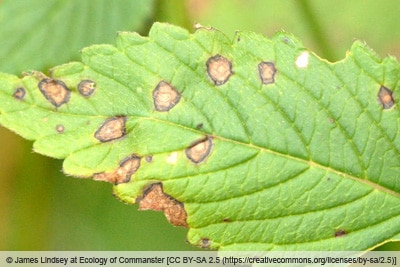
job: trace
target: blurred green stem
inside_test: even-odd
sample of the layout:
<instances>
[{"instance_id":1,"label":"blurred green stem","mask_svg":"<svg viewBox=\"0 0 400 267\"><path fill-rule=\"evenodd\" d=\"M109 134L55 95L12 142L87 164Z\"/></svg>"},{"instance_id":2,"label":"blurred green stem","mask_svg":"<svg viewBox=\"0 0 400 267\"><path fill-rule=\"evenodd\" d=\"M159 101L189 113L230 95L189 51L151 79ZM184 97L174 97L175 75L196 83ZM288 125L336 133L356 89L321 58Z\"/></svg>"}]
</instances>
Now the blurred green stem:
<instances>
[{"instance_id":1,"label":"blurred green stem","mask_svg":"<svg viewBox=\"0 0 400 267\"><path fill-rule=\"evenodd\" d=\"M299 8L298 10L303 17L303 21L308 24L309 30L314 40L314 42L317 46L317 49L319 49L322 56L327 59L332 61L336 59L336 56L334 52L334 48L330 44L328 37L327 31L324 30L316 13L312 8L309 0L295 0Z\"/></svg>"}]
</instances>

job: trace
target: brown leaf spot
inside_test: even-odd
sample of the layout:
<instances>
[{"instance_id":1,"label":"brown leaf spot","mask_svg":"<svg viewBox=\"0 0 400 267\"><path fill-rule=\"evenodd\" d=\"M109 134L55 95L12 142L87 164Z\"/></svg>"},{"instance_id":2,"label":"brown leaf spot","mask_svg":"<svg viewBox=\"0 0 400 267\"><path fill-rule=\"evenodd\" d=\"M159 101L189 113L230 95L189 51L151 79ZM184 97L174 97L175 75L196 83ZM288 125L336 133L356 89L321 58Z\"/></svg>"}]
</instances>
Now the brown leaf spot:
<instances>
[{"instance_id":1,"label":"brown leaf spot","mask_svg":"<svg viewBox=\"0 0 400 267\"><path fill-rule=\"evenodd\" d=\"M156 110L162 112L168 111L174 107L179 101L181 96L179 92L173 87L168 83L164 81L161 81L156 87L153 92L153 96L154 104Z\"/></svg>"},{"instance_id":2,"label":"brown leaf spot","mask_svg":"<svg viewBox=\"0 0 400 267\"><path fill-rule=\"evenodd\" d=\"M217 86L221 85L227 82L227 81L232 74L232 65L230 61L220 55L216 55L216 56L209 58L206 63L207 68L207 72L209 76Z\"/></svg>"},{"instance_id":3,"label":"brown leaf spot","mask_svg":"<svg viewBox=\"0 0 400 267\"><path fill-rule=\"evenodd\" d=\"M202 238L200 243L200 247L203 248L207 249L210 248L211 244L211 240L207 238Z\"/></svg>"},{"instance_id":4,"label":"brown leaf spot","mask_svg":"<svg viewBox=\"0 0 400 267\"><path fill-rule=\"evenodd\" d=\"M383 86L381 86L379 91L378 93L378 97L379 101L385 110L386 109L390 109L394 104L393 92L389 89Z\"/></svg>"},{"instance_id":5,"label":"brown leaf spot","mask_svg":"<svg viewBox=\"0 0 400 267\"><path fill-rule=\"evenodd\" d=\"M275 82L275 80L274 78L277 71L275 67L274 63L270 62L260 62L258 66L259 75L263 84L271 84Z\"/></svg>"},{"instance_id":6,"label":"brown leaf spot","mask_svg":"<svg viewBox=\"0 0 400 267\"><path fill-rule=\"evenodd\" d=\"M86 97L88 97L92 95L96 89L96 83L90 80L82 80L78 85L78 90L80 94Z\"/></svg>"},{"instance_id":7,"label":"brown leaf spot","mask_svg":"<svg viewBox=\"0 0 400 267\"><path fill-rule=\"evenodd\" d=\"M65 131L65 127L62 125L56 125L56 127L55 128L58 133L63 133Z\"/></svg>"},{"instance_id":8,"label":"brown leaf spot","mask_svg":"<svg viewBox=\"0 0 400 267\"><path fill-rule=\"evenodd\" d=\"M195 142L188 147L185 152L188 159L197 164L205 160L208 155L210 154L213 143L210 137L206 137L208 138L204 139Z\"/></svg>"},{"instance_id":9,"label":"brown leaf spot","mask_svg":"<svg viewBox=\"0 0 400 267\"><path fill-rule=\"evenodd\" d=\"M65 103L69 101L70 95L70 91L67 87L62 81L48 78L45 78L40 81L38 85L39 89L48 101L56 107L58 107Z\"/></svg>"},{"instance_id":10,"label":"brown leaf spot","mask_svg":"<svg viewBox=\"0 0 400 267\"><path fill-rule=\"evenodd\" d=\"M109 172L98 173L94 174L93 179L96 180L104 181L109 182L115 184L125 183L129 182L132 175L139 169L140 165L140 157L139 157L135 155L131 155L121 161L119 167L113 171Z\"/></svg>"},{"instance_id":11,"label":"brown leaf spot","mask_svg":"<svg viewBox=\"0 0 400 267\"><path fill-rule=\"evenodd\" d=\"M17 88L14 90L13 97L18 100L22 100L20 101L24 100L24 99L26 92L24 88L22 87L18 87L20 88Z\"/></svg>"},{"instance_id":12,"label":"brown leaf spot","mask_svg":"<svg viewBox=\"0 0 400 267\"><path fill-rule=\"evenodd\" d=\"M335 231L334 236L337 237L341 237L347 235L347 232L346 231L342 229L339 229Z\"/></svg>"},{"instance_id":13,"label":"brown leaf spot","mask_svg":"<svg viewBox=\"0 0 400 267\"><path fill-rule=\"evenodd\" d=\"M290 40L288 37L285 37L281 40L286 44L288 44Z\"/></svg>"},{"instance_id":14,"label":"brown leaf spot","mask_svg":"<svg viewBox=\"0 0 400 267\"><path fill-rule=\"evenodd\" d=\"M170 196L164 193L161 183L155 183L150 186L144 191L143 196L137 200L139 203L139 210L146 210L163 211L168 221L173 225L178 226L182 226L186 227L188 226L186 221L187 215L185 210L183 204Z\"/></svg>"},{"instance_id":15,"label":"brown leaf spot","mask_svg":"<svg viewBox=\"0 0 400 267\"><path fill-rule=\"evenodd\" d=\"M149 163L151 163L153 160L153 156L151 155L149 155L145 157L145 160Z\"/></svg>"},{"instance_id":16,"label":"brown leaf spot","mask_svg":"<svg viewBox=\"0 0 400 267\"><path fill-rule=\"evenodd\" d=\"M126 117L122 116L120 117L113 117L106 120L101 126L94 134L95 138L102 142L106 142L114 140L119 138L125 135L125 129Z\"/></svg>"}]
</instances>

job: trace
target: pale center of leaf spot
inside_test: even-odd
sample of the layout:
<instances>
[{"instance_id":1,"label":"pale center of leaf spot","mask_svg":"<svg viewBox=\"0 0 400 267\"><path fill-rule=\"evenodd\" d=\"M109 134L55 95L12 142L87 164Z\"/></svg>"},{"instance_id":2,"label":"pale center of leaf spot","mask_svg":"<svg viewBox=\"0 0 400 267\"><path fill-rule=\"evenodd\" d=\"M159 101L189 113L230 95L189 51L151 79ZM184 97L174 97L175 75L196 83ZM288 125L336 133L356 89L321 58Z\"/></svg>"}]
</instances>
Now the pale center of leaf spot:
<instances>
[{"instance_id":1,"label":"pale center of leaf spot","mask_svg":"<svg viewBox=\"0 0 400 267\"><path fill-rule=\"evenodd\" d=\"M155 109L162 112L168 111L174 107L179 101L181 96L179 92L168 83L164 81L161 81L156 87L153 92L153 97Z\"/></svg>"},{"instance_id":2,"label":"pale center of leaf spot","mask_svg":"<svg viewBox=\"0 0 400 267\"><path fill-rule=\"evenodd\" d=\"M119 138L125 135L125 129L126 117L114 117L106 120L95 133L95 138L102 142L106 142L114 140Z\"/></svg>"},{"instance_id":3,"label":"pale center of leaf spot","mask_svg":"<svg viewBox=\"0 0 400 267\"><path fill-rule=\"evenodd\" d=\"M307 51L305 51L301 53L297 58L295 62L296 66L299 68L306 68L308 66L309 62L309 52Z\"/></svg>"},{"instance_id":4,"label":"pale center of leaf spot","mask_svg":"<svg viewBox=\"0 0 400 267\"><path fill-rule=\"evenodd\" d=\"M216 55L216 56L209 58L206 63L207 68L207 72L209 76L217 86L226 83L229 78L232 74L232 65L230 61L220 55Z\"/></svg>"}]
</instances>

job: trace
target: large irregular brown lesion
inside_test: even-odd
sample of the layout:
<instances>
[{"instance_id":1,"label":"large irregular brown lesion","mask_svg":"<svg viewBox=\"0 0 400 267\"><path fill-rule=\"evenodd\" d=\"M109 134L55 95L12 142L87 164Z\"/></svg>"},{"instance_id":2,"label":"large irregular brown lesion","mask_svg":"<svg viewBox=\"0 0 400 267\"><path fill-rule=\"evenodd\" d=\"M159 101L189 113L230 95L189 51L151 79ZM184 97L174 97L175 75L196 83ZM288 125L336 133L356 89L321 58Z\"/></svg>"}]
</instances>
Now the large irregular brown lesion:
<instances>
[{"instance_id":1,"label":"large irregular brown lesion","mask_svg":"<svg viewBox=\"0 0 400 267\"><path fill-rule=\"evenodd\" d=\"M126 183L130 181L132 175L139 169L140 165L140 160L141 158L134 154L127 157L120 162L119 167L112 171L108 172L97 173L93 175L93 179L96 180L104 181L109 182L115 184Z\"/></svg>"},{"instance_id":2,"label":"large irregular brown lesion","mask_svg":"<svg viewBox=\"0 0 400 267\"><path fill-rule=\"evenodd\" d=\"M136 200L139 204L139 210L146 210L163 211L167 219L172 225L176 226L180 226L187 227L187 214L182 203L178 201L170 196L164 193L163 188L161 183L156 183L151 185L146 189L144 191L143 196Z\"/></svg>"},{"instance_id":3,"label":"large irregular brown lesion","mask_svg":"<svg viewBox=\"0 0 400 267\"><path fill-rule=\"evenodd\" d=\"M40 91L48 101L52 104L57 108L66 103L69 101L71 92L63 81L49 78L44 78L38 83L38 87Z\"/></svg>"},{"instance_id":4,"label":"large irregular brown lesion","mask_svg":"<svg viewBox=\"0 0 400 267\"><path fill-rule=\"evenodd\" d=\"M125 126L126 122L126 117L124 116L120 116L116 117L113 117L109 118L105 121L103 123L98 129L93 136L97 139L102 142L108 142L113 140L118 139L124 136L126 132Z\"/></svg>"}]
</instances>

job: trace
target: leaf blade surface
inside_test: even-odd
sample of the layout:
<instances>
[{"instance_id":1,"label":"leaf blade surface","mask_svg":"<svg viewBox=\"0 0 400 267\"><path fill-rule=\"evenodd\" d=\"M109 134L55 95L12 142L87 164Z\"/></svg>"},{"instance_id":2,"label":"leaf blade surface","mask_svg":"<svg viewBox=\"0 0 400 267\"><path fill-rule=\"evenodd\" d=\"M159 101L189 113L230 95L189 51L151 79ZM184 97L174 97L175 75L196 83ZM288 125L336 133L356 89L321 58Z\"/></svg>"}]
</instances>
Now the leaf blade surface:
<instances>
[{"instance_id":1,"label":"leaf blade surface","mask_svg":"<svg viewBox=\"0 0 400 267\"><path fill-rule=\"evenodd\" d=\"M0 76L0 123L29 139L35 140L34 149L43 154L64 159L64 171L72 175L116 182L114 193L128 203L141 202L146 196L146 188L161 183L163 191L185 209L189 230L188 239L194 245L227 250L367 250L397 237L400 224L398 169L400 161L398 128L399 118L396 96L400 69L397 61L390 57L381 60L361 42L355 42L345 59L334 64L325 61L303 47L297 39L286 33L278 33L271 39L252 33L238 33L233 42L217 30L200 28L193 35L170 24L153 24L148 38L126 32L120 33L115 45L95 45L82 50L82 62L69 63L52 69L52 79L63 81L71 92L70 100L55 108L37 88L44 75L36 72L21 79L5 74ZM80 95L79 85L83 80L95 83L94 93L89 96ZM141 165L129 170L128 161L139 157ZM22 100L15 97L17 87L27 91ZM168 106L168 110L157 110L157 102ZM389 90L384 99L380 93L383 87ZM100 139L97 134L101 129L107 129ZM161 210L168 214L168 207L160 206Z\"/></svg>"}]
</instances>

